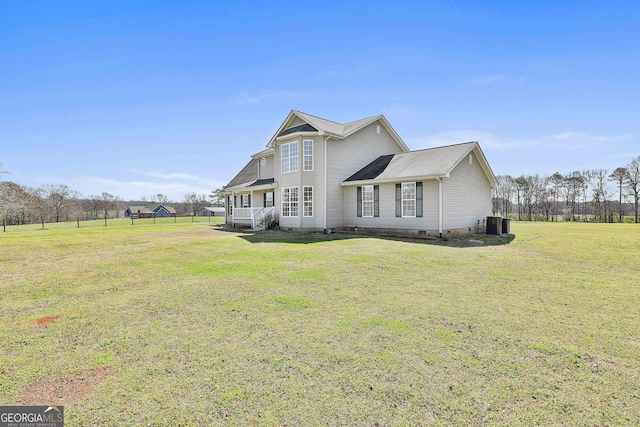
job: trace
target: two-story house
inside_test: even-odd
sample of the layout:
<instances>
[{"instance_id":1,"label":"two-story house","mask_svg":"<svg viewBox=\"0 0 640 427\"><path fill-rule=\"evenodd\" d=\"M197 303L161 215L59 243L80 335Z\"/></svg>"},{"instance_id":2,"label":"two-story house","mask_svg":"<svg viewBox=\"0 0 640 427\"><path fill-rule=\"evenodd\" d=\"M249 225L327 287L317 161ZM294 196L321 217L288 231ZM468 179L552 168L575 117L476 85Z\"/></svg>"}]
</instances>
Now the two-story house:
<instances>
[{"instance_id":1,"label":"two-story house","mask_svg":"<svg viewBox=\"0 0 640 427\"><path fill-rule=\"evenodd\" d=\"M438 235L476 231L492 211L491 189L496 183L495 177L478 143L472 142L411 152L383 115L371 117L344 124L337 123L293 110L288 116L268 143L266 149L253 155L251 160L224 188L227 199L227 223L261 228L264 218L274 214L279 220L280 228L286 230L326 231L333 229L357 229L404 234Z\"/></svg>"}]
</instances>

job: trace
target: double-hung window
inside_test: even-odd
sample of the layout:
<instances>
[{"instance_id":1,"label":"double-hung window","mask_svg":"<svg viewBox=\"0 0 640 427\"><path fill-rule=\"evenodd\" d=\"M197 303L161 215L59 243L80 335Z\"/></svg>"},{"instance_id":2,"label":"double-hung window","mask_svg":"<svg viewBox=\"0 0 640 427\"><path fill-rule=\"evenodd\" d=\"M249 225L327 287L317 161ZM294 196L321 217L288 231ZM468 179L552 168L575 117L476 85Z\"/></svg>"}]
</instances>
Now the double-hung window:
<instances>
[{"instance_id":1,"label":"double-hung window","mask_svg":"<svg viewBox=\"0 0 640 427\"><path fill-rule=\"evenodd\" d=\"M416 217L416 182L406 182L402 184L402 217Z\"/></svg>"},{"instance_id":2,"label":"double-hung window","mask_svg":"<svg viewBox=\"0 0 640 427\"><path fill-rule=\"evenodd\" d=\"M362 217L374 217L374 185L362 186Z\"/></svg>"},{"instance_id":3,"label":"double-hung window","mask_svg":"<svg viewBox=\"0 0 640 427\"><path fill-rule=\"evenodd\" d=\"M298 187L291 187L289 188L282 188L282 210L281 215L284 217L298 217Z\"/></svg>"},{"instance_id":4,"label":"double-hung window","mask_svg":"<svg viewBox=\"0 0 640 427\"><path fill-rule=\"evenodd\" d=\"M313 217L313 187L309 186L303 186L303 217Z\"/></svg>"},{"instance_id":5,"label":"double-hung window","mask_svg":"<svg viewBox=\"0 0 640 427\"><path fill-rule=\"evenodd\" d=\"M303 140L303 171L313 171L313 146L314 140Z\"/></svg>"},{"instance_id":6,"label":"double-hung window","mask_svg":"<svg viewBox=\"0 0 640 427\"><path fill-rule=\"evenodd\" d=\"M265 195L264 200L265 198L264 203L265 207L273 207L273 197L274 193L272 192L266 192Z\"/></svg>"},{"instance_id":7,"label":"double-hung window","mask_svg":"<svg viewBox=\"0 0 640 427\"><path fill-rule=\"evenodd\" d=\"M281 169L282 173L294 172L298 172L298 140L293 142L287 143L281 145Z\"/></svg>"},{"instance_id":8,"label":"double-hung window","mask_svg":"<svg viewBox=\"0 0 640 427\"><path fill-rule=\"evenodd\" d=\"M250 205L249 194L245 194L241 195L241 206L242 208L246 208L250 207Z\"/></svg>"}]
</instances>

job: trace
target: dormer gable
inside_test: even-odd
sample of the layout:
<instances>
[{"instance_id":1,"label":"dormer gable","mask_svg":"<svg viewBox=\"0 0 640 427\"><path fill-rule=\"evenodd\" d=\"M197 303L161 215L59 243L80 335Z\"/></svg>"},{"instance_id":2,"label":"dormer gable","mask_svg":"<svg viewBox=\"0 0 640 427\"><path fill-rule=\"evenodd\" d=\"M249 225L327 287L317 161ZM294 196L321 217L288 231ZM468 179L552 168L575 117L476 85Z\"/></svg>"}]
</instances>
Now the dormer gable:
<instances>
[{"instance_id":1,"label":"dormer gable","mask_svg":"<svg viewBox=\"0 0 640 427\"><path fill-rule=\"evenodd\" d=\"M278 129L267 145L268 148L273 148L279 140L299 135L305 136L318 135L324 135L327 139L341 140L378 121L380 126L384 127L401 149L401 150L408 153L409 149L383 115L373 116L343 124L338 123L305 113L293 109Z\"/></svg>"}]
</instances>

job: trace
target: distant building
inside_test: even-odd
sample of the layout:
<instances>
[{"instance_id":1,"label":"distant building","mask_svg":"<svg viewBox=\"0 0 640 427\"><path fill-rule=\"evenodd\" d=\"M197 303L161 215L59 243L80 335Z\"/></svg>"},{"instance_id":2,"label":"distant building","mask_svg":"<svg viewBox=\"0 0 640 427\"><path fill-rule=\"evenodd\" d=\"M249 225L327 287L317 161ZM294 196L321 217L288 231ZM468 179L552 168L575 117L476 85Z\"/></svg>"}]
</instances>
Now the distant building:
<instances>
[{"instance_id":1,"label":"distant building","mask_svg":"<svg viewBox=\"0 0 640 427\"><path fill-rule=\"evenodd\" d=\"M225 216L225 208L223 207L205 207L199 212L199 216Z\"/></svg>"}]
</instances>

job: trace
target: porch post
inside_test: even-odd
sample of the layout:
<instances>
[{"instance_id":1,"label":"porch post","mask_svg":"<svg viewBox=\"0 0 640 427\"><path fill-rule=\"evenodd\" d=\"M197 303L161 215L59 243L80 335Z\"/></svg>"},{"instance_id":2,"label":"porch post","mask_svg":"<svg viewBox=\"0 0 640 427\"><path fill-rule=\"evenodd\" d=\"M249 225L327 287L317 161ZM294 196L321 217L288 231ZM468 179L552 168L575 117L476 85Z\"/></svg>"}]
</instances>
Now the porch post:
<instances>
[{"instance_id":1,"label":"porch post","mask_svg":"<svg viewBox=\"0 0 640 427\"><path fill-rule=\"evenodd\" d=\"M256 226L255 222L255 218L253 208L254 199L253 190L251 190L250 195L250 205L251 219L252 227L254 230Z\"/></svg>"}]
</instances>

